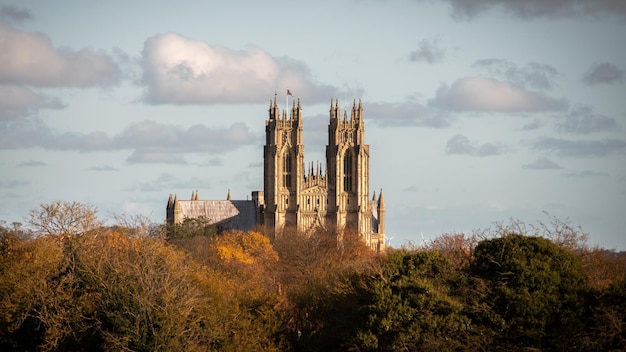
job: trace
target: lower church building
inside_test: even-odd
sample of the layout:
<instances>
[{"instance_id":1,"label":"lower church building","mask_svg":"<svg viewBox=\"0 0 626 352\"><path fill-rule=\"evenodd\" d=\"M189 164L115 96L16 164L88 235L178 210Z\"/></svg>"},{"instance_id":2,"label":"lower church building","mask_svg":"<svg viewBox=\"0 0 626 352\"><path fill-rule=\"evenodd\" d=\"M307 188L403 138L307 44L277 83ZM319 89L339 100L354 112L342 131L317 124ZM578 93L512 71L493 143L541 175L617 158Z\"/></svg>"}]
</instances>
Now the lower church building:
<instances>
[{"instance_id":1,"label":"lower church building","mask_svg":"<svg viewBox=\"0 0 626 352\"><path fill-rule=\"evenodd\" d=\"M259 227L272 236L279 235L284 229L289 228L305 232L318 228L330 230L358 232L366 243L374 250L379 251L385 249L385 207L382 190L377 197L375 191L370 199L369 190L369 145L365 144L362 102L354 103L349 118L347 110L342 112L337 101L331 100L325 170L320 163L306 165L304 159L304 146L302 142L303 122L300 100L294 101L290 111L280 111L275 96L269 107L269 118L266 122L266 142L264 148L264 191L252 191L251 200L232 200L229 192L226 200L200 200L198 192L192 192L191 200L182 200L170 194L166 211L168 224L180 224L186 218L196 218L203 217L220 228L247 230Z\"/></svg>"}]
</instances>

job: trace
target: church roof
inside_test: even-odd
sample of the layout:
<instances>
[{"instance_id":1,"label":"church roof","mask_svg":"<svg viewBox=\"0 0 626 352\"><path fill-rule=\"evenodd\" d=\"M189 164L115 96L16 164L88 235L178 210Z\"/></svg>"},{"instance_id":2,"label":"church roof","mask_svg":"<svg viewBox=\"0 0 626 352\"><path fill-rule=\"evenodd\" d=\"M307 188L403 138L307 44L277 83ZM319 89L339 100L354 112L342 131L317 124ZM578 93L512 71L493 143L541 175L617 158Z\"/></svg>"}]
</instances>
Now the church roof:
<instances>
[{"instance_id":1,"label":"church roof","mask_svg":"<svg viewBox=\"0 0 626 352\"><path fill-rule=\"evenodd\" d=\"M209 220L210 223L220 225L226 228L232 228L246 231L254 228L257 222L256 217L256 206L252 200L195 200L191 201L177 200L181 210L181 214L183 218L194 218L203 217Z\"/></svg>"}]
</instances>

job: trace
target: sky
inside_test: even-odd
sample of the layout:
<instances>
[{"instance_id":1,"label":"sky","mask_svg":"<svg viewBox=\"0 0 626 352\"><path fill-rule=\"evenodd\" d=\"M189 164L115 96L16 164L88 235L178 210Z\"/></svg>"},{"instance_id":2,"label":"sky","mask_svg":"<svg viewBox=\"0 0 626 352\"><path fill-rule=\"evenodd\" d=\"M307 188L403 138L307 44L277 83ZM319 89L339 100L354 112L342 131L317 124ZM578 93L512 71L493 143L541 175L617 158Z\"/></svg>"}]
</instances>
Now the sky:
<instances>
[{"instance_id":1,"label":"sky","mask_svg":"<svg viewBox=\"0 0 626 352\"><path fill-rule=\"evenodd\" d=\"M275 95L284 110L287 88L302 102L304 121L305 162L324 161L331 99L338 99L343 109L350 109L355 99L363 102L366 133L365 140L370 146L370 192L383 190L386 206L386 234L391 246L429 241L443 234L470 233L515 221L538 227L556 219L588 233L590 245L626 251L626 3L622 0L505 0L173 1L0 1L0 221L24 222L30 210L54 201L76 201L94 206L104 219L119 215L140 215L162 224L170 192L185 200L197 189L201 199L225 199L230 188L233 199L247 199L253 190L262 190L264 129L270 101Z\"/></svg>"}]
</instances>

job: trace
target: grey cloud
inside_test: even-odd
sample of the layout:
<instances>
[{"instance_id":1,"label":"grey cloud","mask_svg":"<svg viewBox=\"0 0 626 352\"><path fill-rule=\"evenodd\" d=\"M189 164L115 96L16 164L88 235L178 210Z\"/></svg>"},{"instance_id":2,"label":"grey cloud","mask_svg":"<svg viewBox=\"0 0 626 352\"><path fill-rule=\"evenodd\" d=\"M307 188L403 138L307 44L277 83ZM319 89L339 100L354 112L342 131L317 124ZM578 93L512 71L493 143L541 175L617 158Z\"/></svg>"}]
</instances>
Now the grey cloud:
<instances>
[{"instance_id":1,"label":"grey cloud","mask_svg":"<svg viewBox=\"0 0 626 352\"><path fill-rule=\"evenodd\" d=\"M584 170L577 172L573 172L565 174L565 177L572 178L579 178L598 177L603 177L608 176L608 173L601 172L597 172L592 170Z\"/></svg>"},{"instance_id":2,"label":"grey cloud","mask_svg":"<svg viewBox=\"0 0 626 352\"><path fill-rule=\"evenodd\" d=\"M210 189L211 187L207 179L203 179L195 177L183 180L170 173L162 173L155 179L137 185L128 190L134 191L137 190L144 192L163 192L164 189L185 189L194 190L199 188L206 189Z\"/></svg>"},{"instance_id":3,"label":"grey cloud","mask_svg":"<svg viewBox=\"0 0 626 352\"><path fill-rule=\"evenodd\" d=\"M145 121L129 125L119 134L111 137L102 132L82 133L67 132L63 133L57 133L51 130L40 121L35 119L0 121L0 149L16 149L36 147L41 147L52 150L71 150L84 151L122 150L129 149L134 150L126 161L130 163L164 162L171 163L185 163L184 159L180 154L197 152L220 153L236 149L241 146L256 143L257 138L244 123L235 123L228 127L219 127L213 128L202 125L197 125L186 128L174 125L161 124L150 121Z\"/></svg>"},{"instance_id":4,"label":"grey cloud","mask_svg":"<svg viewBox=\"0 0 626 352\"><path fill-rule=\"evenodd\" d=\"M145 121L128 126L120 135L115 138L114 143L120 147L129 147L136 148L145 152L160 153L165 152L222 152L234 149L243 145L252 144L256 141L256 137L244 123L234 123L230 127L212 128L202 125L195 125L185 129L178 126L161 124L151 121Z\"/></svg>"},{"instance_id":5,"label":"grey cloud","mask_svg":"<svg viewBox=\"0 0 626 352\"><path fill-rule=\"evenodd\" d=\"M47 164L47 163L40 161L36 161L32 160L30 161L22 162L17 165L19 167L37 167L46 166Z\"/></svg>"},{"instance_id":6,"label":"grey cloud","mask_svg":"<svg viewBox=\"0 0 626 352\"><path fill-rule=\"evenodd\" d=\"M26 87L10 85L0 85L0 120L5 119L13 119L29 115L34 113L40 109L59 109L64 108L64 104L58 99L37 93Z\"/></svg>"},{"instance_id":7,"label":"grey cloud","mask_svg":"<svg viewBox=\"0 0 626 352\"><path fill-rule=\"evenodd\" d=\"M480 144L470 141L467 137L460 134L457 134L447 141L445 150L446 154L468 155L481 157L499 155L503 153L503 148L490 143L486 143Z\"/></svg>"},{"instance_id":8,"label":"grey cloud","mask_svg":"<svg viewBox=\"0 0 626 352\"><path fill-rule=\"evenodd\" d=\"M553 161L545 157L539 157L539 158L535 160L535 161L528 164L525 164L521 167L524 169L543 170L556 169L562 169L562 167Z\"/></svg>"},{"instance_id":9,"label":"grey cloud","mask_svg":"<svg viewBox=\"0 0 626 352\"><path fill-rule=\"evenodd\" d=\"M90 49L83 49L76 51L68 48L58 49L53 47L50 39L45 34L23 32L6 25L0 24L0 37L4 38L0 44L0 51L4 53L0 58L0 84L26 85L44 87L77 87L108 86L118 83L121 75L119 67L110 56L103 52L96 52ZM23 60L26 56L30 60Z\"/></svg>"},{"instance_id":10,"label":"grey cloud","mask_svg":"<svg viewBox=\"0 0 626 352\"><path fill-rule=\"evenodd\" d=\"M519 87L528 87L541 90L548 90L552 89L554 85L553 80L559 74L558 70L550 65L536 62L531 62L524 66L519 66L512 62L504 59L483 59L475 62L472 66L484 70L490 77L508 82Z\"/></svg>"},{"instance_id":11,"label":"grey cloud","mask_svg":"<svg viewBox=\"0 0 626 352\"><path fill-rule=\"evenodd\" d=\"M135 150L126 160L127 163L134 164L161 163L170 164L185 164L187 163L183 156L169 152L165 151Z\"/></svg>"},{"instance_id":12,"label":"grey cloud","mask_svg":"<svg viewBox=\"0 0 626 352\"><path fill-rule=\"evenodd\" d=\"M558 131L576 134L587 134L596 132L616 130L621 127L615 119L601 115L594 114L590 107L580 106L573 109L565 118L563 122L558 123L556 127Z\"/></svg>"},{"instance_id":13,"label":"grey cloud","mask_svg":"<svg viewBox=\"0 0 626 352\"><path fill-rule=\"evenodd\" d=\"M410 186L403 189L403 192L408 192L415 193L419 192L419 188L413 185Z\"/></svg>"},{"instance_id":14,"label":"grey cloud","mask_svg":"<svg viewBox=\"0 0 626 352\"><path fill-rule=\"evenodd\" d=\"M213 158L202 164L202 166L210 166L214 167L223 166L224 164L223 159L219 158Z\"/></svg>"},{"instance_id":15,"label":"grey cloud","mask_svg":"<svg viewBox=\"0 0 626 352\"><path fill-rule=\"evenodd\" d=\"M314 81L308 67L302 62L287 58L278 58L257 47L249 47L240 51L218 46L213 46L204 42L192 40L172 33L153 36L145 41L142 55L143 79L146 89L144 101L154 104L206 104L229 103L256 103L266 101L268 93L290 89L293 94L310 102L321 102L337 94L338 90L332 86L319 84Z\"/></svg>"},{"instance_id":16,"label":"grey cloud","mask_svg":"<svg viewBox=\"0 0 626 352\"><path fill-rule=\"evenodd\" d=\"M371 103L364 105L364 112L365 118L382 127L393 127L412 126L421 127L442 128L449 127L451 123L450 117L433 111L418 103L409 101L402 103Z\"/></svg>"},{"instance_id":17,"label":"grey cloud","mask_svg":"<svg viewBox=\"0 0 626 352\"><path fill-rule=\"evenodd\" d=\"M453 16L457 18L471 19L485 12L493 10L501 10L511 15L519 18L528 20L538 18L546 18L581 17L602 15L606 15L626 18L626 3L622 0L561 0L557 1L535 0L516 1L502 0L445 0L452 6Z\"/></svg>"},{"instance_id":18,"label":"grey cloud","mask_svg":"<svg viewBox=\"0 0 626 352\"><path fill-rule=\"evenodd\" d=\"M0 19L4 19L15 22L21 22L32 19L33 17L29 10L11 5L3 5L0 9Z\"/></svg>"},{"instance_id":19,"label":"grey cloud","mask_svg":"<svg viewBox=\"0 0 626 352\"><path fill-rule=\"evenodd\" d=\"M4 181L0 180L0 188L4 188L13 189L13 188L27 186L29 183L27 181L14 179L12 180L8 180Z\"/></svg>"},{"instance_id":20,"label":"grey cloud","mask_svg":"<svg viewBox=\"0 0 626 352\"><path fill-rule=\"evenodd\" d=\"M605 84L611 84L624 83L625 71L620 69L616 65L605 62L602 63L596 63L592 65L584 75L582 79L583 82L588 85Z\"/></svg>"},{"instance_id":21,"label":"grey cloud","mask_svg":"<svg viewBox=\"0 0 626 352\"><path fill-rule=\"evenodd\" d=\"M619 139L587 140L570 140L554 138L540 138L532 144L533 149L555 153L557 155L571 157L603 157L614 153L626 151L626 141Z\"/></svg>"},{"instance_id":22,"label":"grey cloud","mask_svg":"<svg viewBox=\"0 0 626 352\"><path fill-rule=\"evenodd\" d=\"M538 119L534 119L533 121L523 126L522 129L528 131L532 130L536 130L540 128L545 124Z\"/></svg>"},{"instance_id":23,"label":"grey cloud","mask_svg":"<svg viewBox=\"0 0 626 352\"><path fill-rule=\"evenodd\" d=\"M108 165L102 165L100 166L94 166L86 168L87 171L107 171L105 172L112 171L119 171L119 170L115 168Z\"/></svg>"},{"instance_id":24,"label":"grey cloud","mask_svg":"<svg viewBox=\"0 0 626 352\"><path fill-rule=\"evenodd\" d=\"M422 40L418 45L418 49L410 53L409 58L410 61L419 62L425 62L430 64L440 62L442 61L445 55L445 50L441 49L437 39L434 39L430 41L426 40Z\"/></svg>"}]
</instances>

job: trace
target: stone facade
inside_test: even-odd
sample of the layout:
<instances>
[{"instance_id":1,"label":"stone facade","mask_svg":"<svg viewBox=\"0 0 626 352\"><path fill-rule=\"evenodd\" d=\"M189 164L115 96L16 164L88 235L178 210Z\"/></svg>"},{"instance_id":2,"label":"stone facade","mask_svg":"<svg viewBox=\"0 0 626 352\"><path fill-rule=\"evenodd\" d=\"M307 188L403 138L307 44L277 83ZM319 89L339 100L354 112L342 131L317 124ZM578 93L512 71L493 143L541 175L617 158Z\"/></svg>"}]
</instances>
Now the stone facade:
<instances>
[{"instance_id":1,"label":"stone facade","mask_svg":"<svg viewBox=\"0 0 626 352\"><path fill-rule=\"evenodd\" d=\"M227 228L239 228L247 231L253 224L264 227L266 232L278 236L283 229L290 228L305 232L318 227L333 230L357 231L373 250L382 250L385 246L385 208L382 191L369 199L369 146L364 141L363 103L355 101L349 118L346 110L342 112L337 101L331 101L325 171L320 163L305 165L302 138L303 124L300 100L294 101L290 111L280 111L275 97L270 103L269 118L266 122L266 143L264 147L264 191L252 192L252 200L242 201L200 201L197 193L193 193L190 201L178 200L176 196L170 196L167 208L167 223L181 223L185 217L204 217Z\"/></svg>"}]
</instances>

